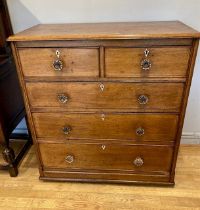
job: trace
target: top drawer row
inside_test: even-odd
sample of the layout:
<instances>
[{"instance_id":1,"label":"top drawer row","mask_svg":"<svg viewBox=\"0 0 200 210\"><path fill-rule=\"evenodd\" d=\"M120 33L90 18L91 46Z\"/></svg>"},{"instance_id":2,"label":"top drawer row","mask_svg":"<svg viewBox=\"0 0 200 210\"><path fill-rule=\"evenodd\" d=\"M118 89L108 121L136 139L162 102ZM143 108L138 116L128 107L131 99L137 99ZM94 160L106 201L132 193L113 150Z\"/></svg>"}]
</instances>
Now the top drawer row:
<instances>
[{"instance_id":1,"label":"top drawer row","mask_svg":"<svg viewBox=\"0 0 200 210\"><path fill-rule=\"evenodd\" d=\"M100 51L100 48L83 48L23 48L19 49L19 54L22 66L23 73L26 78L30 76L35 77L98 77L100 76L110 78L137 78L141 77L152 78L156 77L160 78L165 77L185 77L187 72L188 65L190 54L190 46L169 46L167 47L137 48L119 47L107 47Z\"/></svg>"}]
</instances>

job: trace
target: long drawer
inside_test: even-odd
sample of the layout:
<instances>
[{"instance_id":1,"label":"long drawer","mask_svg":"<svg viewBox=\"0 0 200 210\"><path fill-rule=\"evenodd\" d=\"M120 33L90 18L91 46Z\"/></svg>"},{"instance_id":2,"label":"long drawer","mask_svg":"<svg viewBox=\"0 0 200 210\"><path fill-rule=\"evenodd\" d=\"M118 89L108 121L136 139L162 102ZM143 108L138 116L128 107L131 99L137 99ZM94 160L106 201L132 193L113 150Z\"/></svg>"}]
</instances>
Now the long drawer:
<instances>
[{"instance_id":1,"label":"long drawer","mask_svg":"<svg viewBox=\"0 0 200 210\"><path fill-rule=\"evenodd\" d=\"M186 73L188 68L188 64L190 55L190 47L162 47L158 48L147 48L149 49L141 48L105 48L105 73L106 77L166 77L186 77Z\"/></svg>"},{"instance_id":2,"label":"long drawer","mask_svg":"<svg viewBox=\"0 0 200 210\"><path fill-rule=\"evenodd\" d=\"M99 75L99 52L98 48L41 48L25 48L19 50L19 54L21 61L22 69L24 76L33 76L38 77L42 76L53 77L98 77Z\"/></svg>"},{"instance_id":3,"label":"long drawer","mask_svg":"<svg viewBox=\"0 0 200 210\"><path fill-rule=\"evenodd\" d=\"M126 114L118 113L114 114L108 113L99 114L91 113L33 113L33 118L37 137L40 138L67 139L102 139L106 140L113 139L137 141L141 142L144 141L174 141L176 134L178 119L178 115L160 114Z\"/></svg>"},{"instance_id":4,"label":"long drawer","mask_svg":"<svg viewBox=\"0 0 200 210\"><path fill-rule=\"evenodd\" d=\"M132 111L141 111L176 112L180 111L181 102L183 93L184 85L183 83L122 83L106 82L102 83L94 82L60 82L44 83L28 83L26 84L28 95L31 107L60 108L68 111L71 110L81 110L85 111L89 109L96 109L100 110L113 109Z\"/></svg>"},{"instance_id":5,"label":"long drawer","mask_svg":"<svg viewBox=\"0 0 200 210\"><path fill-rule=\"evenodd\" d=\"M100 144L40 144L39 146L41 157L42 163L44 168L76 169L107 170L127 170L139 172L165 172L165 173L170 171L173 151L172 147L164 146L138 146L128 145L108 144L104 145Z\"/></svg>"}]
</instances>

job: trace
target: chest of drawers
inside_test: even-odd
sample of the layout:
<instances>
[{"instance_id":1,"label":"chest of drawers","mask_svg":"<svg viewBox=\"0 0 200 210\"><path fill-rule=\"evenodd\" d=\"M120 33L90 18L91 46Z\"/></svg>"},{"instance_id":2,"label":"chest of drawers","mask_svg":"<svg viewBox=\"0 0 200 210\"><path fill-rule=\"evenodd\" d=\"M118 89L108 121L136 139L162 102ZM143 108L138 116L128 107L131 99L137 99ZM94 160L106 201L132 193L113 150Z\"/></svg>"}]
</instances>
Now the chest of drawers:
<instances>
[{"instance_id":1,"label":"chest of drawers","mask_svg":"<svg viewBox=\"0 0 200 210\"><path fill-rule=\"evenodd\" d=\"M169 22L117 23L39 25L8 38L12 43L12 47L18 68L18 74L24 94L24 98L38 157L39 162L40 178L46 180L84 181L99 182L141 183L174 184L175 169L187 102L200 35L198 32L180 22L173 21Z\"/></svg>"}]
</instances>

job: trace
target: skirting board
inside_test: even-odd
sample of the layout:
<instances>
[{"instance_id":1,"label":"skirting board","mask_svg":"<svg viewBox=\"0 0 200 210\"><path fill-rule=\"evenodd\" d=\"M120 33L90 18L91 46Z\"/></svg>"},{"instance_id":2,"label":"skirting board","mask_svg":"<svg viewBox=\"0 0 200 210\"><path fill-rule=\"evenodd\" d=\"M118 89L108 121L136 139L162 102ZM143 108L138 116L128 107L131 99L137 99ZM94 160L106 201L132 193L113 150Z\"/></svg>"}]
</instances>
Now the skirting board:
<instances>
[{"instance_id":1,"label":"skirting board","mask_svg":"<svg viewBox=\"0 0 200 210\"><path fill-rule=\"evenodd\" d=\"M181 140L181 144L200 144L200 133L198 132L183 132Z\"/></svg>"},{"instance_id":2,"label":"skirting board","mask_svg":"<svg viewBox=\"0 0 200 210\"><path fill-rule=\"evenodd\" d=\"M200 133L185 132L182 134L181 143L182 144L200 144ZM14 132L17 133L26 133L26 134L28 133L26 128L16 128Z\"/></svg>"}]
</instances>

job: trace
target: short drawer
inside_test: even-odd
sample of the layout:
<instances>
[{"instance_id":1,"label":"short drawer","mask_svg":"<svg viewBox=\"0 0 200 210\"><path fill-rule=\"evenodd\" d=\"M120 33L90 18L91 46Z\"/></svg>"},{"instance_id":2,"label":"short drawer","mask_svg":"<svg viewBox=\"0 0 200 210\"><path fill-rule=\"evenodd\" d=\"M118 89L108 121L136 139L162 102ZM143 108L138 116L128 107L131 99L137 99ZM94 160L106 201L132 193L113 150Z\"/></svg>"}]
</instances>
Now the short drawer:
<instances>
[{"instance_id":1,"label":"short drawer","mask_svg":"<svg viewBox=\"0 0 200 210\"><path fill-rule=\"evenodd\" d=\"M22 70L25 77L31 76L36 77L42 76L45 77L64 77L62 76L71 77L99 77L99 50L96 48L58 48L60 49L54 48L23 48L19 50L19 54L22 66Z\"/></svg>"},{"instance_id":2,"label":"short drawer","mask_svg":"<svg viewBox=\"0 0 200 210\"><path fill-rule=\"evenodd\" d=\"M31 107L35 107L56 108L67 110L77 110L96 109L100 110L109 109L118 109L130 111L161 111L159 112L168 111L172 111L179 112L183 93L184 83L120 83L108 82L104 83L92 82L66 82L68 83L61 82L59 83L55 82L53 83L27 83L26 85L31 106Z\"/></svg>"},{"instance_id":3,"label":"short drawer","mask_svg":"<svg viewBox=\"0 0 200 210\"><path fill-rule=\"evenodd\" d=\"M33 113L33 118L36 131L37 138L50 138L62 140L63 139L102 139L106 140L113 139L123 140L140 141L138 142L147 141L174 141L176 134L178 119L178 115L159 114L116 114L106 113L102 114L88 113Z\"/></svg>"},{"instance_id":4,"label":"short drawer","mask_svg":"<svg viewBox=\"0 0 200 210\"><path fill-rule=\"evenodd\" d=\"M147 48L149 49L141 48L105 48L105 73L106 77L166 77L186 77L186 73L188 68L188 64L190 55L190 47L164 47L160 48Z\"/></svg>"},{"instance_id":5,"label":"short drawer","mask_svg":"<svg viewBox=\"0 0 200 210\"><path fill-rule=\"evenodd\" d=\"M109 170L128 170L132 171L153 172L170 172L173 151L173 147L163 146L141 146L113 144L104 144L106 145L98 144L40 144L39 147L43 165L46 168L74 169Z\"/></svg>"}]
</instances>

